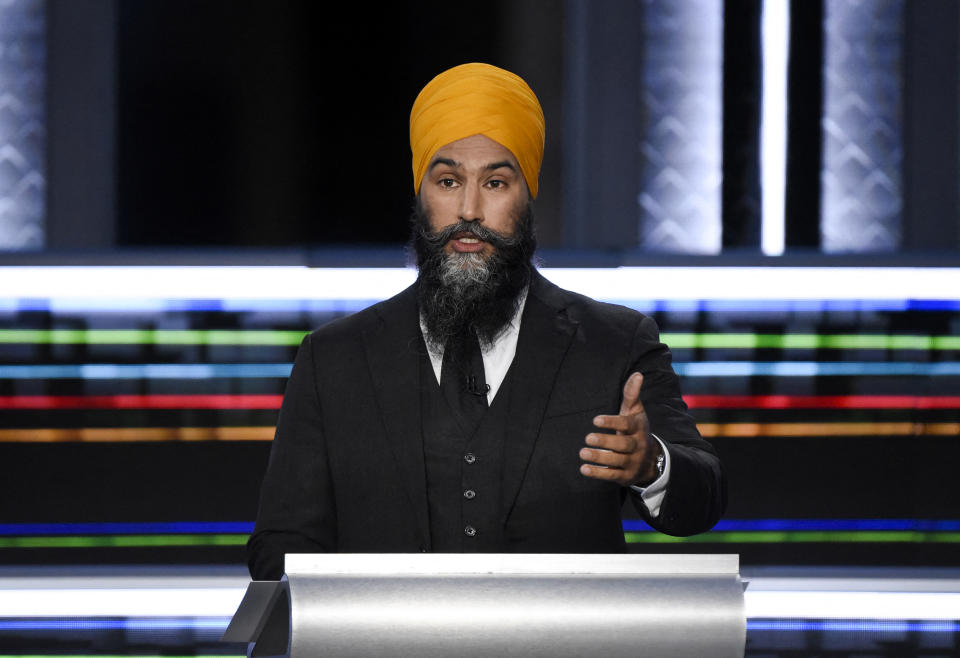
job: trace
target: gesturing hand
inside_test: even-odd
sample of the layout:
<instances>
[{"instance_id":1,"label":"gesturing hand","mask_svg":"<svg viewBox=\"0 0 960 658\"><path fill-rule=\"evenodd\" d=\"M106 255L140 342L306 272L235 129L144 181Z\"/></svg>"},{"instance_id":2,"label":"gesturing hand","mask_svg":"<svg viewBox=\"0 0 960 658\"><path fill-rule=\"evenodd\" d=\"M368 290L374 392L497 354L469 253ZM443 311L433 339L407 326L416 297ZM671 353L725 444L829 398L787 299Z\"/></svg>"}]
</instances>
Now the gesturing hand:
<instances>
[{"instance_id":1,"label":"gesturing hand","mask_svg":"<svg viewBox=\"0 0 960 658\"><path fill-rule=\"evenodd\" d=\"M619 415L600 415L594 418L594 425L605 430L614 430L615 434L593 432L586 436L587 447L581 449L579 456L585 462L580 468L581 473L587 477L615 482L624 486L650 484L656 477L656 461L662 449L658 441L650 435L648 421L639 397L644 376L636 371L628 379L624 386Z\"/></svg>"}]
</instances>

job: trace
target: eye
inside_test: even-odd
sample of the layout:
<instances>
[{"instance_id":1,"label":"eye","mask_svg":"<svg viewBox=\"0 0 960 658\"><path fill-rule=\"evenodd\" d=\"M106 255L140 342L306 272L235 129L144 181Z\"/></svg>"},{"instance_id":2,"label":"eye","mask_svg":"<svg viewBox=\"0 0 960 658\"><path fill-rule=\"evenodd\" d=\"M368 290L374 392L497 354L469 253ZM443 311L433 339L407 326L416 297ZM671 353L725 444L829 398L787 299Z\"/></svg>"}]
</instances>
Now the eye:
<instances>
[{"instance_id":1,"label":"eye","mask_svg":"<svg viewBox=\"0 0 960 658\"><path fill-rule=\"evenodd\" d=\"M450 189L455 188L458 182L454 179L449 177L444 177L438 180L438 185L443 188Z\"/></svg>"},{"instance_id":2,"label":"eye","mask_svg":"<svg viewBox=\"0 0 960 658\"><path fill-rule=\"evenodd\" d=\"M488 181L487 185L494 189L503 189L506 185L505 181L497 179L493 179Z\"/></svg>"}]
</instances>

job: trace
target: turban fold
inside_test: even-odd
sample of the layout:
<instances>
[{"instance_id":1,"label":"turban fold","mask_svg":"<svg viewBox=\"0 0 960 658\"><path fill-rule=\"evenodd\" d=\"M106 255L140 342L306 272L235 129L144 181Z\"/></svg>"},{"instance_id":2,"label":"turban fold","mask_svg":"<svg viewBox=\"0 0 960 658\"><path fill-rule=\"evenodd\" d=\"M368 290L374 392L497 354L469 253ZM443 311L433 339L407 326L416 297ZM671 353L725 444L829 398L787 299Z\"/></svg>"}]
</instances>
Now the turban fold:
<instances>
[{"instance_id":1,"label":"turban fold","mask_svg":"<svg viewBox=\"0 0 960 658\"><path fill-rule=\"evenodd\" d=\"M421 90L412 107L410 119L410 138L415 192L419 193L422 180L433 156L441 147L463 138L481 134L506 147L517 160L532 196L537 197L539 172L544 148L545 124L542 109L534 93L522 78L508 71L484 63L470 63L451 68L436 76Z\"/></svg>"}]
</instances>

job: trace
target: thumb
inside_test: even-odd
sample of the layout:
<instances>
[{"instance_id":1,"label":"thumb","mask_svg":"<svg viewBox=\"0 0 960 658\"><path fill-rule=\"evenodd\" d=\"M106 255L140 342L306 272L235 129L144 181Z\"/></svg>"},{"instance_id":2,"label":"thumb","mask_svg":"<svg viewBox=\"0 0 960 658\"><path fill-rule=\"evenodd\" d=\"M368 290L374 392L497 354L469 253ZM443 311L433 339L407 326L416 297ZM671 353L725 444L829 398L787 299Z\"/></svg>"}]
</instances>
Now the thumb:
<instances>
[{"instance_id":1,"label":"thumb","mask_svg":"<svg viewBox=\"0 0 960 658\"><path fill-rule=\"evenodd\" d=\"M636 413L643 408L639 401L643 380L643 375L638 372L633 372L624 385L622 403L621 401L620 415L631 415Z\"/></svg>"}]
</instances>

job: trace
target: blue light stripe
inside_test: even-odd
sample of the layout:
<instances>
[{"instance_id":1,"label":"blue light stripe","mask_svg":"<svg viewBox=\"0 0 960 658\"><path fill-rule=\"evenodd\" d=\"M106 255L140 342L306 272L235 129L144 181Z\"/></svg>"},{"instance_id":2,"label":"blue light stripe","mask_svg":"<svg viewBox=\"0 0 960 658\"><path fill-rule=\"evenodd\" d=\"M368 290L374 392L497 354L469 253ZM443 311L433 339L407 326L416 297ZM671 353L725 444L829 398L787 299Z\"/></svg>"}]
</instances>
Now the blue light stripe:
<instances>
[{"instance_id":1,"label":"blue light stripe","mask_svg":"<svg viewBox=\"0 0 960 658\"><path fill-rule=\"evenodd\" d=\"M112 619L90 618L20 619L0 619L0 632L22 631L102 631L117 630L140 631L173 631L180 630L213 631L221 632L225 630L230 621L230 617L146 618Z\"/></svg>"},{"instance_id":2,"label":"blue light stripe","mask_svg":"<svg viewBox=\"0 0 960 658\"><path fill-rule=\"evenodd\" d=\"M808 632L812 631L823 632L915 633L960 633L960 622L950 621L868 620L804 620L772 619L747 619L747 633L762 631L787 632Z\"/></svg>"},{"instance_id":3,"label":"blue light stripe","mask_svg":"<svg viewBox=\"0 0 960 658\"><path fill-rule=\"evenodd\" d=\"M0 379L75 379L98 380L149 379L225 379L288 378L293 365L289 363L252 363L248 364L95 364L73 365L0 365Z\"/></svg>"},{"instance_id":4,"label":"blue light stripe","mask_svg":"<svg viewBox=\"0 0 960 658\"><path fill-rule=\"evenodd\" d=\"M248 312L331 313L351 313L362 310L382 300L376 299L363 300L353 299L312 299L306 300L284 299L200 299L196 300L178 299L22 299L0 298L0 312L16 313L23 312L76 313L80 312L125 313Z\"/></svg>"},{"instance_id":5,"label":"blue light stripe","mask_svg":"<svg viewBox=\"0 0 960 658\"><path fill-rule=\"evenodd\" d=\"M181 312L279 312L302 313L352 313L368 307L382 300L332 299L119 299L100 298L92 299L33 299L0 297L0 313L14 313L32 311L59 313L93 312L146 313ZM644 312L783 313L941 311L960 312L960 300L849 300L845 299L795 300L670 300L620 299L597 296L599 300L618 304Z\"/></svg>"},{"instance_id":6,"label":"blue light stripe","mask_svg":"<svg viewBox=\"0 0 960 658\"><path fill-rule=\"evenodd\" d=\"M55 536L78 535L176 534L250 534L254 528L254 521L224 522L186 522L35 523L14 523L0 524L0 536ZM818 531L908 531L929 533L940 532L960 532L960 520L926 519L726 519L718 522L713 531L721 532ZM623 520L623 529L628 532L654 532L653 528L641 520Z\"/></svg>"},{"instance_id":7,"label":"blue light stripe","mask_svg":"<svg viewBox=\"0 0 960 658\"><path fill-rule=\"evenodd\" d=\"M865 531L955 532L960 531L960 520L898 519L726 519L718 522L712 531L722 532L805 531L844 531L848 532ZM641 520L623 520L623 530L630 532L654 532L653 528Z\"/></svg>"},{"instance_id":8,"label":"blue light stripe","mask_svg":"<svg viewBox=\"0 0 960 658\"><path fill-rule=\"evenodd\" d=\"M121 523L16 523L0 524L0 536L42 536L89 535L168 534L248 534L253 531L254 523L250 522L143 522Z\"/></svg>"},{"instance_id":9,"label":"blue light stripe","mask_svg":"<svg viewBox=\"0 0 960 658\"><path fill-rule=\"evenodd\" d=\"M84 379L88 380L159 379L224 379L287 378L293 365L287 363L243 363L237 364L95 364L73 365L0 365L0 379ZM744 377L761 376L784 377L846 376L960 376L960 362L919 363L915 362L773 362L708 361L704 362L677 362L674 366L678 374L685 377Z\"/></svg>"},{"instance_id":10,"label":"blue light stripe","mask_svg":"<svg viewBox=\"0 0 960 658\"><path fill-rule=\"evenodd\" d=\"M960 362L944 362L930 363L908 362L793 362L704 361L704 362L674 363L675 370L682 377L744 377L761 376L784 377L848 376L960 376Z\"/></svg>"}]
</instances>

